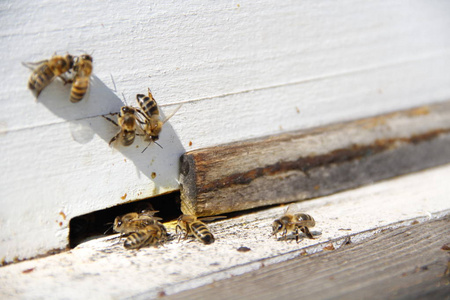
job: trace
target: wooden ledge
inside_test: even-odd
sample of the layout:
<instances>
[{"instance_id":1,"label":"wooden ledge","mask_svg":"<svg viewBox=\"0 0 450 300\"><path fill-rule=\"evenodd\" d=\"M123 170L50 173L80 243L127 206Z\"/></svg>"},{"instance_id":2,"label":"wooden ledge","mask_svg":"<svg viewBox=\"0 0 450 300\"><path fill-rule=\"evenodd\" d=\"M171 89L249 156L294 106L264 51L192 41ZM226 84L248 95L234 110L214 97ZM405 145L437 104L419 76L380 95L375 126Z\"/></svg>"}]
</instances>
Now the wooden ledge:
<instances>
[{"instance_id":1,"label":"wooden ledge","mask_svg":"<svg viewBox=\"0 0 450 300\"><path fill-rule=\"evenodd\" d=\"M265 265L265 260L259 261L264 267L247 273L166 297L167 300L188 299L295 299L300 295L306 299L362 299L366 298L387 299L447 299L450 289L450 257L448 236L449 232L450 215L422 223L416 222L409 226L392 229L385 229L378 234L360 243L354 243L350 238L341 242L336 247L332 242L321 251L308 256L308 248L297 257L277 264ZM301 259L307 255L309 259Z\"/></svg>"},{"instance_id":2,"label":"wooden ledge","mask_svg":"<svg viewBox=\"0 0 450 300\"><path fill-rule=\"evenodd\" d=\"M280 135L193 151L182 155L180 175L182 207L183 212L200 216L220 214L274 204L291 202L325 195L375 182L384 179L444 164L450 161L450 101L379 116Z\"/></svg>"}]
</instances>

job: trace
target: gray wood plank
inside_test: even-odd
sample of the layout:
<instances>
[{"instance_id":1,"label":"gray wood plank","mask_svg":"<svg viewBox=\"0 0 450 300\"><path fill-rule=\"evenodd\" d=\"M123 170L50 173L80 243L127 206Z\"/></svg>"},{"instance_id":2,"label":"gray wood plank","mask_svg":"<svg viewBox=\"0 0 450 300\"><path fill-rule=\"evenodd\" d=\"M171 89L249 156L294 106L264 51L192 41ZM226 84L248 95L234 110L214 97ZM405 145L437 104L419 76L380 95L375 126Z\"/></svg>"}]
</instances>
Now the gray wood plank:
<instances>
[{"instance_id":1,"label":"gray wood plank","mask_svg":"<svg viewBox=\"0 0 450 300\"><path fill-rule=\"evenodd\" d=\"M166 297L165 299L295 299L301 298L311 299L450 299L450 276L447 271L450 264L450 253L441 248L450 242L450 216L440 219L382 232L372 238L361 243L345 245L338 249L305 256L265 267L263 262L258 270Z\"/></svg>"}]
</instances>

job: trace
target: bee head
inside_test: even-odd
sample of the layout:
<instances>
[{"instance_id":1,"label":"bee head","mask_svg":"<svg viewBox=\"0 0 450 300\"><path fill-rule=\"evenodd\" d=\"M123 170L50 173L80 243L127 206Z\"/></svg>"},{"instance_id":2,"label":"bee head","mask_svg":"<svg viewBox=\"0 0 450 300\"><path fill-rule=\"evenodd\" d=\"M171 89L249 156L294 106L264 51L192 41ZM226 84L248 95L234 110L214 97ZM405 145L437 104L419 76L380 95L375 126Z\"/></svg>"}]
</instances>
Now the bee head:
<instances>
[{"instance_id":1,"label":"bee head","mask_svg":"<svg viewBox=\"0 0 450 300\"><path fill-rule=\"evenodd\" d=\"M65 57L65 62L63 63L68 63L69 65L69 69L73 68L74 62L74 57L72 55L68 54L66 54Z\"/></svg>"},{"instance_id":2,"label":"bee head","mask_svg":"<svg viewBox=\"0 0 450 300\"><path fill-rule=\"evenodd\" d=\"M281 231L283 227L283 223L278 219L274 221L272 225L272 235L274 235Z\"/></svg>"},{"instance_id":3,"label":"bee head","mask_svg":"<svg viewBox=\"0 0 450 300\"><path fill-rule=\"evenodd\" d=\"M123 223L121 217L116 217L114 221L113 228L113 229L115 232L119 232L120 228L121 227Z\"/></svg>"},{"instance_id":4,"label":"bee head","mask_svg":"<svg viewBox=\"0 0 450 300\"><path fill-rule=\"evenodd\" d=\"M134 109L131 107L127 106L123 106L122 108L121 106L121 112L122 116L124 114L130 114L128 113L134 114Z\"/></svg>"},{"instance_id":5,"label":"bee head","mask_svg":"<svg viewBox=\"0 0 450 300\"><path fill-rule=\"evenodd\" d=\"M83 60L87 60L91 62L93 62L93 59L91 55L87 54L83 54L82 56L81 54L81 59Z\"/></svg>"}]
</instances>

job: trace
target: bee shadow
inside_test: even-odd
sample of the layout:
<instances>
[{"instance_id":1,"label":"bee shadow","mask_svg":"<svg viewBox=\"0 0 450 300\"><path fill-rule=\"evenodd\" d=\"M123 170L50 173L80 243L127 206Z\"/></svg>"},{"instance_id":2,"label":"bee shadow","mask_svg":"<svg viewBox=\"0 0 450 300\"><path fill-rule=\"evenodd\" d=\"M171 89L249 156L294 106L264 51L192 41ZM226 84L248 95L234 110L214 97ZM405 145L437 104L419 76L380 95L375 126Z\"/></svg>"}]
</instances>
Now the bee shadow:
<instances>
[{"instance_id":1,"label":"bee shadow","mask_svg":"<svg viewBox=\"0 0 450 300\"><path fill-rule=\"evenodd\" d=\"M296 240L296 235L293 233L291 233L285 236L281 236L277 237L277 241L289 241ZM314 238L315 239L321 236L322 234L322 232L318 231L310 231ZM311 239L307 237L307 235L302 232L300 232L299 235L299 243L304 239Z\"/></svg>"},{"instance_id":2,"label":"bee shadow","mask_svg":"<svg viewBox=\"0 0 450 300\"><path fill-rule=\"evenodd\" d=\"M42 91L37 101L42 104L55 115L68 121L73 121L96 117L113 112L118 111L123 104L119 97L96 76L92 75L89 88L83 100L77 103L71 103L69 99L71 87L71 84L65 84L58 78Z\"/></svg>"},{"instance_id":3,"label":"bee shadow","mask_svg":"<svg viewBox=\"0 0 450 300\"><path fill-rule=\"evenodd\" d=\"M40 94L38 102L44 106L55 115L69 122L69 134L76 143L89 145L97 134L104 142L104 146L96 144L92 146L92 151L104 151L103 155L114 155L118 151L136 166L138 176L144 175L152 180L155 184L155 193L158 193L160 188L168 185L167 178L158 175L158 170L166 170L172 167L175 175L178 171L179 157L185 150L169 121L164 124L158 143L162 148L153 142L143 154L141 152L148 144L138 135L131 146L125 147L116 142L111 147L108 145L112 137L121 129L102 117L103 115L117 121L116 116L111 116L110 113L117 113L124 104L114 91L105 84L97 76L92 75L89 89L84 99L77 103L71 103L69 100L71 84L64 84L61 80L57 79ZM164 119L164 113L160 107L161 118ZM171 178L171 185L178 178ZM129 103L129 105L137 106L137 103ZM168 109L168 115L172 110Z\"/></svg>"}]
</instances>

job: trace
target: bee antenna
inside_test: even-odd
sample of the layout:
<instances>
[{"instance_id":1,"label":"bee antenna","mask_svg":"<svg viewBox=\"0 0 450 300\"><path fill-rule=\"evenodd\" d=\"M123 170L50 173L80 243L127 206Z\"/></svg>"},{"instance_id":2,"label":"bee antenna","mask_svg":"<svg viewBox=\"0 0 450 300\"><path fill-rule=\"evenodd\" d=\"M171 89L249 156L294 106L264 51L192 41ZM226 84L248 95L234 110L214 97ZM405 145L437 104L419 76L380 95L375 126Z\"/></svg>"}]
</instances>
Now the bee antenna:
<instances>
[{"instance_id":1,"label":"bee antenna","mask_svg":"<svg viewBox=\"0 0 450 300\"><path fill-rule=\"evenodd\" d=\"M151 142L143 149L144 150L140 152L143 153L144 153L147 148L148 148L151 143Z\"/></svg>"},{"instance_id":2,"label":"bee antenna","mask_svg":"<svg viewBox=\"0 0 450 300\"><path fill-rule=\"evenodd\" d=\"M109 230L113 228L113 225L109 226L111 227L107 227L109 228L102 234L106 235L106 234Z\"/></svg>"},{"instance_id":3,"label":"bee antenna","mask_svg":"<svg viewBox=\"0 0 450 300\"><path fill-rule=\"evenodd\" d=\"M128 106L124 93L122 91L122 95L124 102L125 105Z\"/></svg>"},{"instance_id":4,"label":"bee antenna","mask_svg":"<svg viewBox=\"0 0 450 300\"><path fill-rule=\"evenodd\" d=\"M114 87L114 91L117 92L117 90L115 82L113 78L113 76L110 72L110 76Z\"/></svg>"},{"instance_id":5,"label":"bee antenna","mask_svg":"<svg viewBox=\"0 0 450 300\"><path fill-rule=\"evenodd\" d=\"M158 145L162 150L163 148L160 144L155 141L150 141L149 143L144 149L141 153L145 153L143 152L149 147L152 142L153 142Z\"/></svg>"}]
</instances>

